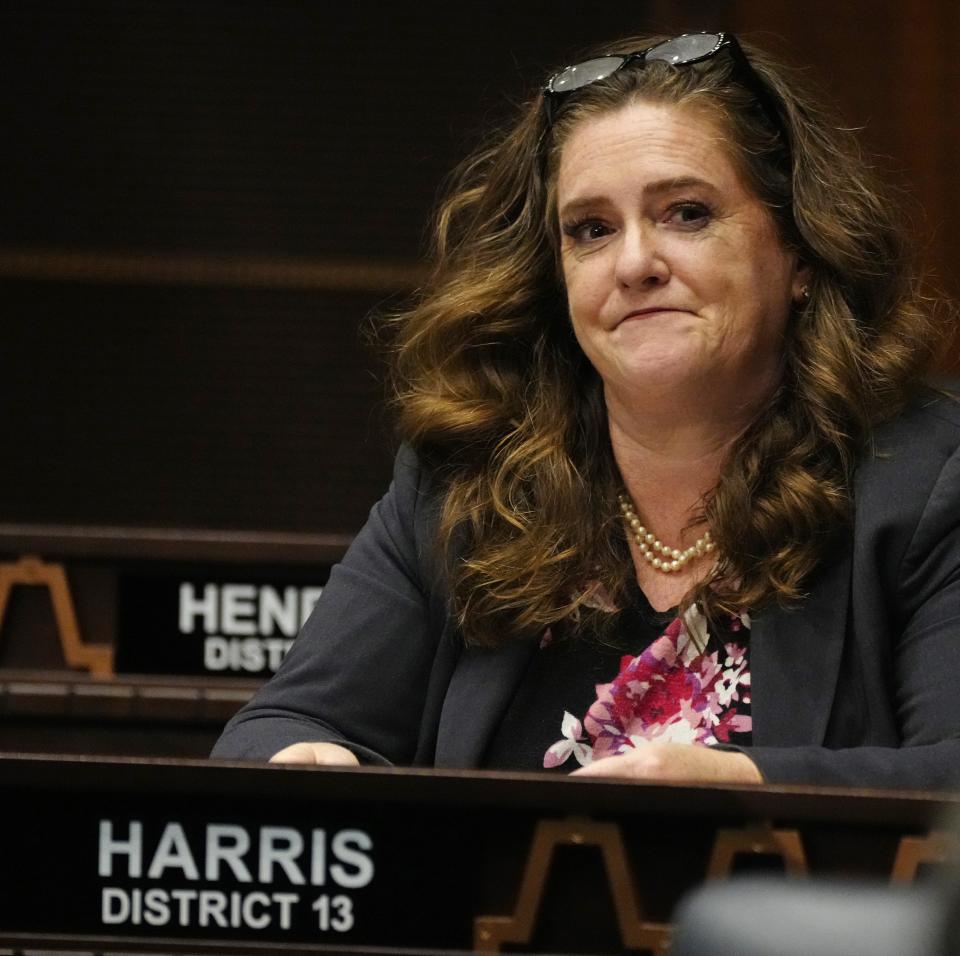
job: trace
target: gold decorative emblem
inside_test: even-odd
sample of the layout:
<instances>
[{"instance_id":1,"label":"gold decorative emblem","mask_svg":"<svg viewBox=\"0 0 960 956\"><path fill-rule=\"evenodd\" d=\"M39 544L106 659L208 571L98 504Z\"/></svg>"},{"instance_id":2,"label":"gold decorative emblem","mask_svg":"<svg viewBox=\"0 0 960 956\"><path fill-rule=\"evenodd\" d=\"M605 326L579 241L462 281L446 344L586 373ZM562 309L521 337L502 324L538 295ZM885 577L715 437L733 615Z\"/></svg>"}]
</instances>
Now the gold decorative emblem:
<instances>
[{"instance_id":1,"label":"gold decorative emblem","mask_svg":"<svg viewBox=\"0 0 960 956\"><path fill-rule=\"evenodd\" d=\"M662 923L645 922L641 912L636 884L629 864L619 827L615 824L573 818L560 821L541 821L537 824L517 899L513 916L478 916L474 922L474 951L484 953L499 953L503 943L527 944L532 936L545 887L552 863L554 849L558 846L595 846L600 849L615 910L622 943L627 948L648 949L658 956L664 956L669 951L670 925Z\"/></svg>"},{"instance_id":2,"label":"gold decorative emblem","mask_svg":"<svg viewBox=\"0 0 960 956\"><path fill-rule=\"evenodd\" d=\"M780 857L784 864L785 872L792 877L809 874L809 868L802 840L798 831L793 829L775 829L767 824L747 826L741 829L719 829L716 834L707 874L710 879L728 877L732 871L737 855L764 855Z\"/></svg>"},{"instance_id":3,"label":"gold decorative emblem","mask_svg":"<svg viewBox=\"0 0 960 956\"><path fill-rule=\"evenodd\" d=\"M0 563L0 633L7 610L12 589L15 585L44 586L49 592L60 642L66 664L70 668L87 670L94 676L111 676L113 672L113 647L103 644L86 644L82 639L65 571L61 564L44 562L38 556L26 555L16 561Z\"/></svg>"}]
</instances>

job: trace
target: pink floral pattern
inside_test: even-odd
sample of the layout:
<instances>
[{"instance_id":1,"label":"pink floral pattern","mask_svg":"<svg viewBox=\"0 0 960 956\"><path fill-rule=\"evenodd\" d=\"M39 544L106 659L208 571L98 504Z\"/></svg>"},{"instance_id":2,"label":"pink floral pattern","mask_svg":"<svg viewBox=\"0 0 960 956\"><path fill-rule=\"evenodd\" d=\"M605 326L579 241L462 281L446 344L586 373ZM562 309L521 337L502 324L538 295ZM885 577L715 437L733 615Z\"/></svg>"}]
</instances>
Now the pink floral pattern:
<instances>
[{"instance_id":1,"label":"pink floral pattern","mask_svg":"<svg viewBox=\"0 0 960 956\"><path fill-rule=\"evenodd\" d=\"M596 686L597 698L590 707L582 723L565 711L562 727L563 738L546 750L543 767L556 767L573 755L581 765L623 752L646 741L659 740L705 745L728 742L732 733L746 733L752 730L752 717L738 712L738 704L750 704L750 675L745 641L732 640L721 645L722 649L708 651L709 631L695 604L668 626L665 632L638 656L624 655L614 681ZM749 630L750 617L744 612L728 622L731 637Z\"/></svg>"},{"instance_id":2,"label":"pink floral pattern","mask_svg":"<svg viewBox=\"0 0 960 956\"><path fill-rule=\"evenodd\" d=\"M561 729L563 739L552 745L545 754L543 764L545 768L550 769L563 764L572 754L582 766L588 764L592 758L592 748L584 740L583 730L581 722L565 710Z\"/></svg>"}]
</instances>

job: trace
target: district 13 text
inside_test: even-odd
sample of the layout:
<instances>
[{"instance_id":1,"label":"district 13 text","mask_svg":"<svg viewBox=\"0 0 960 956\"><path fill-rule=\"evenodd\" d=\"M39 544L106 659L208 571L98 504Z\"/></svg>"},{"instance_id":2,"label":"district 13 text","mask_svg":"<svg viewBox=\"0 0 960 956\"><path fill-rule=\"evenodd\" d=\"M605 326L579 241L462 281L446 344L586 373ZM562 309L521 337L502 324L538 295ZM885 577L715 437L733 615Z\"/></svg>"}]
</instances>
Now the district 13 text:
<instances>
[{"instance_id":1,"label":"district 13 text","mask_svg":"<svg viewBox=\"0 0 960 956\"><path fill-rule=\"evenodd\" d=\"M219 929L290 930L305 903L310 908L309 923L322 932L347 932L357 924L353 899L347 892L365 888L374 880L373 840L367 832L355 828L301 830L285 826L262 826L251 829L232 823L210 823L190 831L177 820L165 823L156 840L147 844L142 820L121 823L103 818L99 822L97 875L113 885L101 885L101 923L110 925ZM215 885L226 877L230 887L245 883L243 890ZM303 897L297 887L311 888Z\"/></svg>"}]
</instances>

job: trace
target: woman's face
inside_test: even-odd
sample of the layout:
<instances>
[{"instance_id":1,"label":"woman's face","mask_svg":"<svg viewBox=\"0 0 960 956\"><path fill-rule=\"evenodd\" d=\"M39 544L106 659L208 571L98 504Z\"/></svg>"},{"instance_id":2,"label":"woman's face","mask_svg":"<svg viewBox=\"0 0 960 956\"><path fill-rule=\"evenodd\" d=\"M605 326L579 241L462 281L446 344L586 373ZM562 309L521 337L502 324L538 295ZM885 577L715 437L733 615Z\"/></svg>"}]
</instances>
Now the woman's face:
<instances>
[{"instance_id":1,"label":"woman's face","mask_svg":"<svg viewBox=\"0 0 960 956\"><path fill-rule=\"evenodd\" d=\"M603 379L608 400L631 408L631 399L695 393L722 402L770 392L779 379L782 345L791 302L800 296L805 272L781 241L769 212L747 185L730 158L721 126L710 116L694 108L635 102L618 110L583 120L573 128L561 151L557 188L563 272L572 322L580 346Z\"/></svg>"}]
</instances>

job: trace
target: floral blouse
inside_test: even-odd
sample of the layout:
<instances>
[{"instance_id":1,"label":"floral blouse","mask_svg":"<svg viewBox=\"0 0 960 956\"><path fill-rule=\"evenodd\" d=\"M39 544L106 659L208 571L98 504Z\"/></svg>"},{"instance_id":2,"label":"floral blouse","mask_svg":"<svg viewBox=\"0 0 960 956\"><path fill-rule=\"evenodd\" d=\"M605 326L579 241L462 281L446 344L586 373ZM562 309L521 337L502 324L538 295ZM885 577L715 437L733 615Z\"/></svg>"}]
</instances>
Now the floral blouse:
<instances>
[{"instance_id":1,"label":"floral blouse","mask_svg":"<svg viewBox=\"0 0 960 956\"><path fill-rule=\"evenodd\" d=\"M547 749L542 762L545 768L557 767L573 755L581 766L603 757L620 754L647 741L658 740L706 745L730 742L733 734L741 745L751 730L748 648L749 616L744 612L728 623L732 634L743 636L721 643L710 635L706 621L694 604L683 615L677 616L654 642L637 656L626 655L621 658L619 672L610 683L596 686L596 699L590 706L582 722L565 710L561 724L562 738Z\"/></svg>"},{"instance_id":2,"label":"floral blouse","mask_svg":"<svg viewBox=\"0 0 960 956\"><path fill-rule=\"evenodd\" d=\"M750 616L745 612L710 626L695 604L679 616L655 613L637 587L631 607L620 612L615 645L602 645L589 641L554 641L549 630L531 661L487 755L486 765L517 769L560 768L565 771L655 740L707 745L722 743L749 746L751 737L749 649Z\"/></svg>"}]
</instances>

